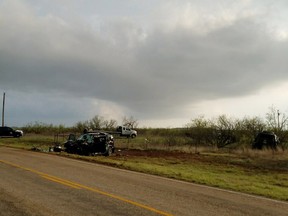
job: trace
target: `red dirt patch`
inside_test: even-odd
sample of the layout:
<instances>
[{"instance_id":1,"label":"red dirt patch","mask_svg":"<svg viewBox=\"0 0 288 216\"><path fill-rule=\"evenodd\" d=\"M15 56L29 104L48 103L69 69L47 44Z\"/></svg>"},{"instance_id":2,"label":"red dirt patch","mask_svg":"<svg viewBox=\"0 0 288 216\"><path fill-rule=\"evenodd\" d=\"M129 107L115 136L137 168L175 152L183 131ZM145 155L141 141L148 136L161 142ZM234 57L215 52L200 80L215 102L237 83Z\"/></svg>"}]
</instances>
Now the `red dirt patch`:
<instances>
[{"instance_id":1,"label":"red dirt patch","mask_svg":"<svg viewBox=\"0 0 288 216\"><path fill-rule=\"evenodd\" d=\"M263 158L251 157L243 155L235 154L223 154L219 153L215 154L211 153L210 154L200 153L187 153L176 151L151 150L123 149L119 149L114 155L116 157L122 157L131 158L136 157L141 158L139 157L150 158L161 158L178 161L189 162L199 162L209 164L218 165L222 165L237 166L257 171L263 170L274 172L288 171L288 162L287 158L282 158L274 159L269 157L267 158Z\"/></svg>"}]
</instances>

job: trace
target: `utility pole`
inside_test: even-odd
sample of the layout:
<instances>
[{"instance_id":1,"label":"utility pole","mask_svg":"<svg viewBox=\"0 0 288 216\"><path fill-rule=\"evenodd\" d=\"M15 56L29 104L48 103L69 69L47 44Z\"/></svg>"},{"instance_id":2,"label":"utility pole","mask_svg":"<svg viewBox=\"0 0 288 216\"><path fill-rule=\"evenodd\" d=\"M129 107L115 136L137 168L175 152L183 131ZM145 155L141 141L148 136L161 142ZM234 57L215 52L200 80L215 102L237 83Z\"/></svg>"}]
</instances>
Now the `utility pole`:
<instances>
[{"instance_id":1,"label":"utility pole","mask_svg":"<svg viewBox=\"0 0 288 216\"><path fill-rule=\"evenodd\" d=\"M4 118L5 102L5 91L3 94L3 101L2 114L2 127L4 127L4 121L5 123Z\"/></svg>"},{"instance_id":2,"label":"utility pole","mask_svg":"<svg viewBox=\"0 0 288 216\"><path fill-rule=\"evenodd\" d=\"M278 130L280 130L280 124L279 119L280 113L278 109L277 111L277 120Z\"/></svg>"}]
</instances>

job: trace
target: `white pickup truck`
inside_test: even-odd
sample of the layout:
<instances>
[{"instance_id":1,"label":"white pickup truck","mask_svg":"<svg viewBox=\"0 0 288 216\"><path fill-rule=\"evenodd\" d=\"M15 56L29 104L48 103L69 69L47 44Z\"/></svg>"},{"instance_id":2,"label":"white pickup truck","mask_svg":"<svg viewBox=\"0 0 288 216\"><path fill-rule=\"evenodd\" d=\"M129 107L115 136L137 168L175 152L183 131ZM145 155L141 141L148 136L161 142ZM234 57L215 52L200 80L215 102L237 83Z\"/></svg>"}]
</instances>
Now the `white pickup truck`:
<instances>
[{"instance_id":1,"label":"white pickup truck","mask_svg":"<svg viewBox=\"0 0 288 216\"><path fill-rule=\"evenodd\" d=\"M129 127L122 126L118 126L116 129L116 131L121 135L119 136L124 136L134 138L137 136L137 131L129 128Z\"/></svg>"}]
</instances>

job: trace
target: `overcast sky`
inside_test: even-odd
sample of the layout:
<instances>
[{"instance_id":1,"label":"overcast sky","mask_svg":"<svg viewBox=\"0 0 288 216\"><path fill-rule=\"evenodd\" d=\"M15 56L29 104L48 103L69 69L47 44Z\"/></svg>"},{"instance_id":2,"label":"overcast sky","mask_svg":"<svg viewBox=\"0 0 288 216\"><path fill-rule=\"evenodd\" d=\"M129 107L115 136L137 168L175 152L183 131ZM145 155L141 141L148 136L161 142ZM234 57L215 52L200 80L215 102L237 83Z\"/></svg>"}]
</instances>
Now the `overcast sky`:
<instances>
[{"instance_id":1,"label":"overcast sky","mask_svg":"<svg viewBox=\"0 0 288 216\"><path fill-rule=\"evenodd\" d=\"M87 120L97 115L110 119L116 119L120 123L124 116L132 116L139 121L139 126L154 127L181 127L197 116L203 115L209 118L225 114L234 118L264 116L272 105L282 112L288 113L288 0L116 0L0 0L0 93L6 92L5 125L20 126L37 121L46 123L72 125L79 121Z\"/></svg>"}]
</instances>

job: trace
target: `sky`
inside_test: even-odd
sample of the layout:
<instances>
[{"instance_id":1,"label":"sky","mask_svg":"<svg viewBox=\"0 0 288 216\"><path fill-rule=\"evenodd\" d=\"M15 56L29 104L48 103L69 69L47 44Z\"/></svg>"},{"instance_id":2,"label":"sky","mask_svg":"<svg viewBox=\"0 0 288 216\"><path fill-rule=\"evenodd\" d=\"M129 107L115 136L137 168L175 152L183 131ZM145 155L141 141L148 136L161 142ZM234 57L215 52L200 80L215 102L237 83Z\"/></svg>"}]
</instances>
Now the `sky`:
<instances>
[{"instance_id":1,"label":"sky","mask_svg":"<svg viewBox=\"0 0 288 216\"><path fill-rule=\"evenodd\" d=\"M124 116L137 119L140 127L181 127L200 116L211 118L224 114L233 118L254 117L264 117L272 105L282 113L288 113L288 60L288 1L282 0L120 0L0 0L0 94L6 93L5 108L5 125L22 126L35 122L71 126L80 121L88 120L97 115L109 119L115 119L120 123Z\"/></svg>"}]
</instances>

